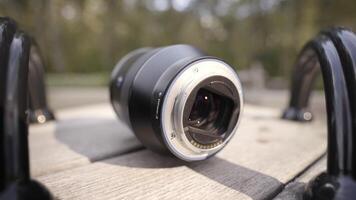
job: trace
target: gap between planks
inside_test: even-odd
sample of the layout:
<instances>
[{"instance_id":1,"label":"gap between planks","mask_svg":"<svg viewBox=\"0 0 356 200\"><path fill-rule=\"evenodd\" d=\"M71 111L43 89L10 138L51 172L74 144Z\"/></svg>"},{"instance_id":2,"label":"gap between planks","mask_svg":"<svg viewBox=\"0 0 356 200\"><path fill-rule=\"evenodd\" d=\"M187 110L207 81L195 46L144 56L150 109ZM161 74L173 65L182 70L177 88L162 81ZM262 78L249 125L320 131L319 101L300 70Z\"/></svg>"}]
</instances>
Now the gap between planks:
<instances>
[{"instance_id":1,"label":"gap between planks","mask_svg":"<svg viewBox=\"0 0 356 200\"><path fill-rule=\"evenodd\" d=\"M216 198L237 199L263 199L272 196L280 191L284 184L292 180L304 169L326 151L326 127L321 123L304 124L279 120L280 110L262 107L247 105L237 134L227 146L217 156L205 161L194 163L181 163L175 159L158 155L147 150L140 151L105 160L100 160L115 152L119 152L117 148L131 148L133 145L127 145L129 140L138 147L142 147L127 128L117 120L109 105L98 105L61 113L59 122L53 124L51 129L39 131L40 126L29 134L38 135L30 137L30 150L36 147L39 148L31 153L31 165L39 180L49 187L56 197L63 199L130 199L134 198L141 199L149 198L170 199L190 199L199 198L212 199ZM62 157L51 156L51 152L55 152L58 145L62 149L56 153L63 153ZM108 140L98 141L98 137L108 132ZM47 150L48 140L53 142L52 150ZM124 143L120 140L123 136L127 138ZM61 122L63 127L60 132L58 127ZM53 137L42 141L41 137ZM89 164L93 160L101 161ZM37 166L43 169L36 171ZM65 137L57 134L67 134ZM50 132L56 129L57 133ZM116 145L121 141L122 145ZM91 134L96 136L91 138ZM110 121L109 123L100 123Z\"/></svg>"}]
</instances>

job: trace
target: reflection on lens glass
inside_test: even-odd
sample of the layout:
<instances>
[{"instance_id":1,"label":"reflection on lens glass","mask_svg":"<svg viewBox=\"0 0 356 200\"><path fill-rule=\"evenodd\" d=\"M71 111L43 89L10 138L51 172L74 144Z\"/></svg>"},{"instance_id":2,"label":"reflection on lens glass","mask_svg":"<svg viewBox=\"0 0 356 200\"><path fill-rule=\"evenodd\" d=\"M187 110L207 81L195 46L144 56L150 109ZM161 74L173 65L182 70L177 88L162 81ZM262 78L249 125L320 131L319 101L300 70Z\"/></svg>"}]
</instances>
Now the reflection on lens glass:
<instances>
[{"instance_id":1,"label":"reflection on lens glass","mask_svg":"<svg viewBox=\"0 0 356 200\"><path fill-rule=\"evenodd\" d=\"M198 126L202 124L203 120L207 118L211 109L215 109L213 108L214 104L212 94L205 90L200 90L197 95L192 109L189 118L189 122L190 120L191 124L195 124Z\"/></svg>"},{"instance_id":2,"label":"reflection on lens glass","mask_svg":"<svg viewBox=\"0 0 356 200\"><path fill-rule=\"evenodd\" d=\"M228 124L231 117L233 106L233 102L228 98L214 93L206 89L202 88L197 92L188 120L187 124L189 129L189 133L190 137L200 144L209 144L221 142L227 129Z\"/></svg>"}]
</instances>

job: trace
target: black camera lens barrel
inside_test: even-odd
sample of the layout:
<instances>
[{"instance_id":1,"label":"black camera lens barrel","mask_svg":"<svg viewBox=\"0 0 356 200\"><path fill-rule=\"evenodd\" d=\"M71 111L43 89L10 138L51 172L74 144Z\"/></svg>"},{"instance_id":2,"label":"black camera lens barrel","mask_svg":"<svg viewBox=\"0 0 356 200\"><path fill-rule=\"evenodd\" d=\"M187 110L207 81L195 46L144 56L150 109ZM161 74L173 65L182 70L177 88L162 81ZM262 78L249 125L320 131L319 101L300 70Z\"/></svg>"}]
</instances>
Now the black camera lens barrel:
<instances>
[{"instance_id":1,"label":"black camera lens barrel","mask_svg":"<svg viewBox=\"0 0 356 200\"><path fill-rule=\"evenodd\" d=\"M240 82L235 71L226 63L216 58L207 56L197 49L188 45L174 45L160 48L147 48L135 50L123 58L116 66L112 75L110 90L112 104L117 114L133 131L141 142L147 147L157 152L165 153L169 152L181 159L187 161L201 160L205 159L221 150L234 134L236 130L243 106L242 90ZM197 111L191 109L203 109L199 107L193 107L198 94L208 94L201 99L207 102L206 115L199 116L204 118L201 126L189 124L189 118L192 112Z\"/></svg>"}]
</instances>

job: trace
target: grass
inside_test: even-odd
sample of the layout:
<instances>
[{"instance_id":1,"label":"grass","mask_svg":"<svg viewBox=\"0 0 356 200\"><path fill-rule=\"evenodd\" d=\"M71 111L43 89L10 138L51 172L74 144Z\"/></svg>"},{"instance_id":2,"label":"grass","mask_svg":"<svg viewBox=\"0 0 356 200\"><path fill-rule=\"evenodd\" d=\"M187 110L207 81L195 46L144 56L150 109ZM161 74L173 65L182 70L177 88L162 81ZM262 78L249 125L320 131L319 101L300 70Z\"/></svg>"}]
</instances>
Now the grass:
<instances>
[{"instance_id":1,"label":"grass","mask_svg":"<svg viewBox=\"0 0 356 200\"><path fill-rule=\"evenodd\" d=\"M52 73L46 74L46 84L49 86L82 86L84 87L89 86L87 87L94 86L107 86L109 83L110 78L110 74L108 73L101 72L99 73L87 73L83 74L79 73L55 73L57 74Z\"/></svg>"}]
</instances>

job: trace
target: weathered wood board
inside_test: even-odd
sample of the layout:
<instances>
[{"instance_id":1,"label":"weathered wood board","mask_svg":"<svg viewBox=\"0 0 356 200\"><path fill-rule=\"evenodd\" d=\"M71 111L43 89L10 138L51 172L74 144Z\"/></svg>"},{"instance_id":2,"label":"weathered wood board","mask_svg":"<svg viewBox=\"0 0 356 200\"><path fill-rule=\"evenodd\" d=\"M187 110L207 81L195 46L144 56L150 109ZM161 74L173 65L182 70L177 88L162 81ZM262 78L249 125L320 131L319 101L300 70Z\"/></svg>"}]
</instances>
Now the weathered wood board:
<instances>
[{"instance_id":1,"label":"weathered wood board","mask_svg":"<svg viewBox=\"0 0 356 200\"><path fill-rule=\"evenodd\" d=\"M29 131L31 166L31 172L33 176L37 176L54 172L90 163L90 161L95 161L132 151L142 147L131 131L125 125L119 121L109 104L101 104L97 105L81 107L62 111L56 113L57 119L55 122L51 122L41 125L32 125Z\"/></svg>"},{"instance_id":2,"label":"weathered wood board","mask_svg":"<svg viewBox=\"0 0 356 200\"><path fill-rule=\"evenodd\" d=\"M326 170L326 156L324 156L304 172L294 180L286 185L282 192L278 194L279 195L274 198L274 200L299 200L303 199L303 194L308 183L313 178Z\"/></svg>"},{"instance_id":3,"label":"weathered wood board","mask_svg":"<svg viewBox=\"0 0 356 200\"><path fill-rule=\"evenodd\" d=\"M326 126L320 122L306 123L297 123L279 119L280 110L247 105L237 134L227 146L216 156L206 161L191 163L184 163L172 158L159 155L144 149L130 152L141 147L130 131L117 121L109 105L97 105L59 113L59 122L31 127L30 140L32 173L36 175L38 180L48 186L54 195L60 199L260 199L271 198L281 192L284 184L290 181L324 153L326 148ZM106 139L100 140L101 135L108 134Z\"/></svg>"}]
</instances>

